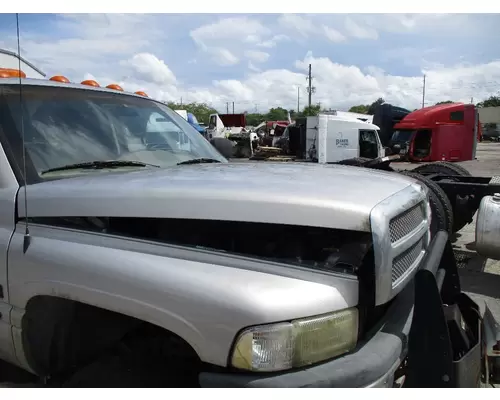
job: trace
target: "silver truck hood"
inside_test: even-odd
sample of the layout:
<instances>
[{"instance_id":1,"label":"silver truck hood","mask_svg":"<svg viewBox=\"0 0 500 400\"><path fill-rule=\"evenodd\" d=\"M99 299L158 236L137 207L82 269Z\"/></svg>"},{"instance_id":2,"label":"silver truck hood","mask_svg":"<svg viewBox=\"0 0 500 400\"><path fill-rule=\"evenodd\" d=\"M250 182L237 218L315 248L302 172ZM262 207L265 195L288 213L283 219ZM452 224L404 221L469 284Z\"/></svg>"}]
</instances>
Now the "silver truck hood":
<instances>
[{"instance_id":1,"label":"silver truck hood","mask_svg":"<svg viewBox=\"0 0 500 400\"><path fill-rule=\"evenodd\" d=\"M226 220L301 225L365 231L370 231L369 214L375 205L410 185L412 181L398 174L336 165L255 162L249 163L202 164L180 166L164 169L144 170L122 173L106 173L92 172L83 176L39 183L28 187L28 216L33 217L81 216L175 218ZM18 198L18 216L25 217L24 190L20 190Z\"/></svg>"}]
</instances>

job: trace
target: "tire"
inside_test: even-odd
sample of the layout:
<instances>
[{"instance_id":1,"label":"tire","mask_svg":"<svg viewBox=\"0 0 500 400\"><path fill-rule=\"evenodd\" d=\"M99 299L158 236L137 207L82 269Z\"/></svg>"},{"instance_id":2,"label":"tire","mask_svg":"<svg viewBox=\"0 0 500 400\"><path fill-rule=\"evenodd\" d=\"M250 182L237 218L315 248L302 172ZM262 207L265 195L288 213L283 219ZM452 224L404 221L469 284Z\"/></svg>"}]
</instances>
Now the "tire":
<instances>
[{"instance_id":1,"label":"tire","mask_svg":"<svg viewBox=\"0 0 500 400\"><path fill-rule=\"evenodd\" d=\"M444 191L435 183L429 179L419 174L412 171L402 171L401 174L407 176L416 180L420 183L426 186L429 190L429 199L431 210L431 225L430 229L432 238L438 231L442 230L446 231L450 237L453 233L453 214L451 205Z\"/></svg>"},{"instance_id":2,"label":"tire","mask_svg":"<svg viewBox=\"0 0 500 400\"><path fill-rule=\"evenodd\" d=\"M456 176L472 176L469 171L468 171L463 167L457 164L446 162L433 162L433 163L420 166L412 170L413 172L424 173L436 173L445 175Z\"/></svg>"},{"instance_id":3,"label":"tire","mask_svg":"<svg viewBox=\"0 0 500 400\"><path fill-rule=\"evenodd\" d=\"M228 159L233 157L234 152L233 147L234 147L234 143L228 139L224 138L213 138L209 140L209 141L216 150L224 157Z\"/></svg>"},{"instance_id":4,"label":"tire","mask_svg":"<svg viewBox=\"0 0 500 400\"><path fill-rule=\"evenodd\" d=\"M452 176L472 176L470 172L463 167L459 165L447 162L433 162L435 163L420 166L414 169L413 172L424 173L433 173ZM474 214L467 206L457 205L457 200L459 204L467 204L468 200L468 196L463 198L457 199L449 199L454 215L454 222L453 231L456 232L460 231L464 226L471 222Z\"/></svg>"}]
</instances>

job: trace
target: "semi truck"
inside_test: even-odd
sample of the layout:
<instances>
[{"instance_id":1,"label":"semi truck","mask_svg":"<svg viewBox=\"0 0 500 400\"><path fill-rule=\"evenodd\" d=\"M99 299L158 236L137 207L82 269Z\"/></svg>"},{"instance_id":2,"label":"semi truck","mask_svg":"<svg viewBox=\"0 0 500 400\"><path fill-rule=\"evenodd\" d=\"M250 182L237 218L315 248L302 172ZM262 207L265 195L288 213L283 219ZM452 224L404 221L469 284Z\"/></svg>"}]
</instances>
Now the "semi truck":
<instances>
[{"instance_id":1,"label":"semi truck","mask_svg":"<svg viewBox=\"0 0 500 400\"><path fill-rule=\"evenodd\" d=\"M453 103L447 103L424 108L411 112L399 107L395 107L390 104L383 104L377 108L373 118L374 123L380 127L382 142L395 153L401 154L406 161L417 162L448 161L454 162L471 160L475 158L476 154L477 143L481 141L482 131L477 109L473 104Z\"/></svg>"},{"instance_id":2,"label":"semi truck","mask_svg":"<svg viewBox=\"0 0 500 400\"><path fill-rule=\"evenodd\" d=\"M93 80L75 84L60 76L48 80L23 78L20 70L0 80L0 248L0 358L30 372L48 386L91 387L478 387L487 359L482 338L484 329L478 304L462 291L441 201L422 176L372 169L373 163L356 166L323 163L230 163L179 114L141 92L128 93L114 83L103 87ZM476 228L481 250L498 254L498 245L491 241L491 219L500 217L500 207L492 196L483 195L479 212L488 214ZM176 146L179 135L184 134L185 147Z\"/></svg>"}]
</instances>

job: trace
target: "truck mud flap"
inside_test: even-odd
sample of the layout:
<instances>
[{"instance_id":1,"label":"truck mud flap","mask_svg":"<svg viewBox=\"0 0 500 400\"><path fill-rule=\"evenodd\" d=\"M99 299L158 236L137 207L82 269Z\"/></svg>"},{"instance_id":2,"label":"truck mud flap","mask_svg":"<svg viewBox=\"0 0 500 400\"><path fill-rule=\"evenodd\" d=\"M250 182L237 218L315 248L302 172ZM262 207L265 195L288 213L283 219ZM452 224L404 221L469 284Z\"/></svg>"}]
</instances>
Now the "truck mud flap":
<instances>
[{"instance_id":1,"label":"truck mud flap","mask_svg":"<svg viewBox=\"0 0 500 400\"><path fill-rule=\"evenodd\" d=\"M408 352L404 387L424 387L428 388L449 387L479 387L481 383L481 371L482 352L481 337L482 325L479 307L471 298L461 291L456 261L450 241L446 232L440 231L434 238L429 247L422 269L417 272L414 282L415 298L413 319L408 340Z\"/></svg>"}]
</instances>

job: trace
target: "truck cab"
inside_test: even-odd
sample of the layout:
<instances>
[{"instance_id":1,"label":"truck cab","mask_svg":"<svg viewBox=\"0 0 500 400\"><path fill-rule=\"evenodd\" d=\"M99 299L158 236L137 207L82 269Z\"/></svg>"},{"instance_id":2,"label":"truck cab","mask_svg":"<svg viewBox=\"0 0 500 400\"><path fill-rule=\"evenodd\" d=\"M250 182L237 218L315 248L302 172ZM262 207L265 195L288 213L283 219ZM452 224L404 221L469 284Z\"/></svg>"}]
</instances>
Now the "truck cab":
<instances>
[{"instance_id":1,"label":"truck cab","mask_svg":"<svg viewBox=\"0 0 500 400\"><path fill-rule=\"evenodd\" d=\"M379 130L377 126L368 122L364 122L352 117L345 117L324 113L320 115L297 119L294 125L288 127L285 137L289 137L290 152L305 160L321 163L333 163L356 157L375 159L386 155L378 134Z\"/></svg>"},{"instance_id":2,"label":"truck cab","mask_svg":"<svg viewBox=\"0 0 500 400\"><path fill-rule=\"evenodd\" d=\"M431 205L427 187L405 175L348 166L307 163L229 163L189 123L164 104L141 93L128 93L114 83L103 88L95 81L72 83L60 75L49 80L25 79L20 70L0 80L0 296L0 358L38 376L42 382L73 387L392 387L407 376L411 386L457 385L458 379L451 369L452 340L440 330L450 324L469 339L460 349L460 371L467 371L468 385L475 385L480 374L478 317L459 288L453 254L445 231L431 231ZM320 153L336 146L346 153L367 130L371 150L377 149L376 126L361 122L351 133L345 120L328 127L329 116L319 116L311 130ZM427 369L430 349L451 349L432 352L447 369ZM444 307L454 306L451 320L445 321ZM332 132L331 139L320 133Z\"/></svg>"},{"instance_id":3,"label":"truck cab","mask_svg":"<svg viewBox=\"0 0 500 400\"><path fill-rule=\"evenodd\" d=\"M245 129L246 125L246 119L245 114L211 114L209 118L209 125L206 133L208 141L215 138L226 138L232 134L239 134Z\"/></svg>"},{"instance_id":4,"label":"truck cab","mask_svg":"<svg viewBox=\"0 0 500 400\"><path fill-rule=\"evenodd\" d=\"M380 105L373 119L383 127L383 137L387 142L387 146L410 162L449 161L454 162L471 160L475 158L477 144L481 139L481 127L477 110L473 104L452 103L432 106L410 112L404 109L387 104Z\"/></svg>"}]
</instances>

